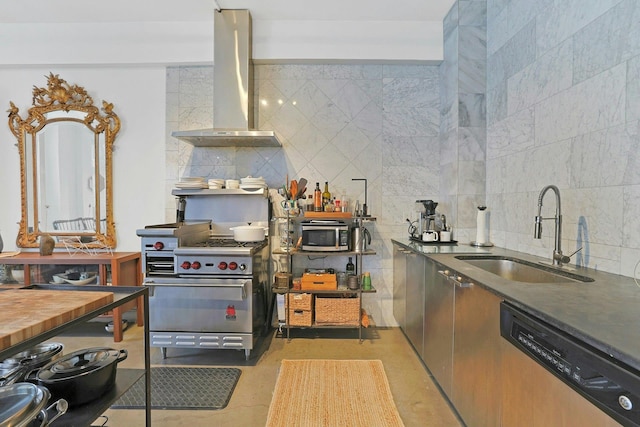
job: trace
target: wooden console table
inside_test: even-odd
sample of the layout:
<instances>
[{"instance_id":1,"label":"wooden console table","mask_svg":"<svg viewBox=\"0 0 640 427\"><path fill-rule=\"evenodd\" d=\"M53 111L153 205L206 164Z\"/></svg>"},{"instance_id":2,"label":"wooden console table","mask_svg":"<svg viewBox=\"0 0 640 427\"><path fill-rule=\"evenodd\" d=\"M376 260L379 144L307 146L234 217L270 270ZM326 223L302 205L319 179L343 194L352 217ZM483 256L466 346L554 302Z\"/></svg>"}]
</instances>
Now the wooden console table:
<instances>
[{"instance_id":1,"label":"wooden console table","mask_svg":"<svg viewBox=\"0 0 640 427\"><path fill-rule=\"evenodd\" d=\"M142 286L141 256L139 252L120 252L89 254L79 253L71 254L59 252L48 256L42 256L37 252L22 252L14 256L0 258L0 264L11 265L24 265L24 286L31 285L31 274L30 266L35 265L98 265L99 280L98 285L107 286L107 266L111 266L111 286ZM137 307L136 321L139 326L144 326L144 317L142 296L138 299L113 309L114 341L121 342L123 337L122 322L122 313Z\"/></svg>"}]
</instances>

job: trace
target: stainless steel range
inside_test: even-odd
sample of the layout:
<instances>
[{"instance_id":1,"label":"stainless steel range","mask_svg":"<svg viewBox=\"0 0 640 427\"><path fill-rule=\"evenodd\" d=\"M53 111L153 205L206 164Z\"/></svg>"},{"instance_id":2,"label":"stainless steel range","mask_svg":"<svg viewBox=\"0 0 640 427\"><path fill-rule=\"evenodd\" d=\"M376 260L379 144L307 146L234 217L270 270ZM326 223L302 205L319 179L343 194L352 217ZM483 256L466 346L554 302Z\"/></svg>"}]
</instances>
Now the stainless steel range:
<instances>
[{"instance_id":1,"label":"stainless steel range","mask_svg":"<svg viewBox=\"0 0 640 427\"><path fill-rule=\"evenodd\" d=\"M266 190L257 192L249 192L242 190L174 190L173 194L179 197L184 209L178 216L184 216L184 222L149 226L136 232L142 239L144 284L150 288L149 312L150 346L161 347L163 356L167 358L167 348L233 349L244 350L247 360L258 337L266 331L270 323L267 318L271 295L269 291L269 255L267 238L258 242L236 242L230 230L232 226L252 224L268 228L269 214L269 203Z\"/></svg>"}]
</instances>

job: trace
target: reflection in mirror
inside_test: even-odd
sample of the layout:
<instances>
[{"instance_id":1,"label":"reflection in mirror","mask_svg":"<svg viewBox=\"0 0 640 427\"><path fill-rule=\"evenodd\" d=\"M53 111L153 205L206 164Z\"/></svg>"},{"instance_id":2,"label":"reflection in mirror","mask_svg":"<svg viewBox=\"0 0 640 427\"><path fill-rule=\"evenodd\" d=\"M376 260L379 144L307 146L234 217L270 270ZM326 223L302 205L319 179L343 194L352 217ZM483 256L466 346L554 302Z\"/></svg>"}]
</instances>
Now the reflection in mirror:
<instances>
[{"instance_id":1,"label":"reflection in mirror","mask_svg":"<svg viewBox=\"0 0 640 427\"><path fill-rule=\"evenodd\" d=\"M22 120L15 105L11 103L9 122L10 128L18 140L21 164L22 198L22 217L17 242L19 247L37 247L40 235L47 234L57 239L56 246L61 247L82 243L82 246L114 248L116 243L112 209L111 168L112 146L120 125L119 119L112 110L113 105L103 102L102 115L82 87L69 85L56 75L49 74L47 88L33 88L33 105L26 120Z\"/></svg>"}]
</instances>

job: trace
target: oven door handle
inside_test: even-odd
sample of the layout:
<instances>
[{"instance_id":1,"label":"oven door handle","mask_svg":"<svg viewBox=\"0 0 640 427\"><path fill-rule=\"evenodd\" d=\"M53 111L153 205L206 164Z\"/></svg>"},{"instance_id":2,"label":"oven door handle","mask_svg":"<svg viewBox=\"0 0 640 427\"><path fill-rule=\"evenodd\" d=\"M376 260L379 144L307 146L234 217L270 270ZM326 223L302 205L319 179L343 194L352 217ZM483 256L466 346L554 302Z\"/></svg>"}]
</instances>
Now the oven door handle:
<instances>
[{"instance_id":1,"label":"oven door handle","mask_svg":"<svg viewBox=\"0 0 640 427\"><path fill-rule=\"evenodd\" d=\"M156 283L152 280L148 280L143 284L149 288L149 297L154 296L154 291L156 287L179 287L187 289L188 288L212 288L217 289L226 294L228 299L242 300L247 299L246 282L218 283L204 283L195 281L188 283Z\"/></svg>"}]
</instances>

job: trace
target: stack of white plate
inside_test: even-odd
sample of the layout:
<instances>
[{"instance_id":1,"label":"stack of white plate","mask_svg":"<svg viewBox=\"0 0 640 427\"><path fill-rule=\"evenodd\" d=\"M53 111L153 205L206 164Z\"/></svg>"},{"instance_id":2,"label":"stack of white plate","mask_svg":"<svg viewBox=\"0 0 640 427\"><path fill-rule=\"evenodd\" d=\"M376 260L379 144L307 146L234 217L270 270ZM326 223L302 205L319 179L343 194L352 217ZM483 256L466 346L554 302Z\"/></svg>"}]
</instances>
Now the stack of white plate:
<instances>
[{"instance_id":1,"label":"stack of white plate","mask_svg":"<svg viewBox=\"0 0 640 427\"><path fill-rule=\"evenodd\" d=\"M174 185L178 188L185 189L195 189L208 188L208 184L204 177L182 177L179 182Z\"/></svg>"},{"instance_id":2,"label":"stack of white plate","mask_svg":"<svg viewBox=\"0 0 640 427\"><path fill-rule=\"evenodd\" d=\"M240 188L246 190L256 190L268 187L263 177L255 178L248 176L248 177L240 179Z\"/></svg>"},{"instance_id":3,"label":"stack of white plate","mask_svg":"<svg viewBox=\"0 0 640 427\"><path fill-rule=\"evenodd\" d=\"M209 179L208 182L208 188L211 189L222 189L224 186L225 179Z\"/></svg>"},{"instance_id":4,"label":"stack of white plate","mask_svg":"<svg viewBox=\"0 0 640 427\"><path fill-rule=\"evenodd\" d=\"M238 189L239 187L240 181L235 179L226 179L225 182L225 188L228 189Z\"/></svg>"}]
</instances>

